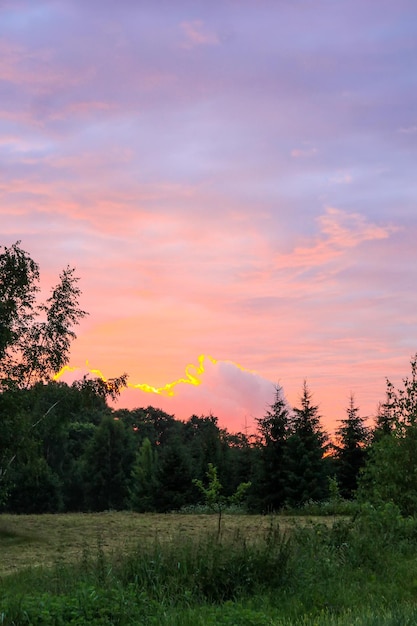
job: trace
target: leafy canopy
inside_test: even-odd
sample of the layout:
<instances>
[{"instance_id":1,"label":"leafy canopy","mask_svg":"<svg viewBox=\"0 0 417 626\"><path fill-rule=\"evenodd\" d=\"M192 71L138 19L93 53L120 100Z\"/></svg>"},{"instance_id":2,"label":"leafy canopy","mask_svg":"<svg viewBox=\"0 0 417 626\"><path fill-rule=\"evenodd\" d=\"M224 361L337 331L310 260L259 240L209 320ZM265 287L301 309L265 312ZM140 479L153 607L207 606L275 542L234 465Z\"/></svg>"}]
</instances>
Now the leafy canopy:
<instances>
[{"instance_id":1,"label":"leafy canopy","mask_svg":"<svg viewBox=\"0 0 417 626\"><path fill-rule=\"evenodd\" d=\"M87 313L79 307L80 290L77 285L79 279L75 275L75 269L68 266L61 272L58 283L52 290L51 296L43 303L38 303L37 298L39 291L39 266L20 246L20 240L10 247L0 247L0 389L15 388L28 388L36 382L46 382L68 362L70 345L76 335L73 329Z\"/></svg>"}]
</instances>

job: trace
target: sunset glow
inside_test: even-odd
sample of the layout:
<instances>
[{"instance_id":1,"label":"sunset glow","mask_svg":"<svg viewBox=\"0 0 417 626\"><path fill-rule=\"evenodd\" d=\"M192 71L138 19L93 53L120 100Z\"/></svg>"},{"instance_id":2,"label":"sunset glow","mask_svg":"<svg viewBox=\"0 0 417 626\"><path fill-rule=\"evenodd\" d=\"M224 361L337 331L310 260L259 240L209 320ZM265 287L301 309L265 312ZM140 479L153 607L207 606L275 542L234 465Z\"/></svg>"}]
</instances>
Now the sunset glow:
<instances>
[{"instance_id":1,"label":"sunset glow","mask_svg":"<svg viewBox=\"0 0 417 626\"><path fill-rule=\"evenodd\" d=\"M2 245L21 244L40 265L42 295L46 298L61 269L70 263L80 278L81 307L90 313L77 329L69 363L55 378L69 382L86 374L109 378L128 373L128 387L115 405L118 409L154 405L180 418L211 413L232 431L252 427L273 400L274 385L281 384L291 405L297 404L305 378L329 431L343 418L352 392L362 415L373 416L385 393L385 378L400 383L417 348L416 178L417 110L415 25L417 21L417 3L364 0L231 1L146 3L133 1L25 0L0 4L0 217Z\"/></svg>"},{"instance_id":2,"label":"sunset glow","mask_svg":"<svg viewBox=\"0 0 417 626\"><path fill-rule=\"evenodd\" d=\"M128 380L126 389L139 391L145 393L141 397L142 404L155 404L159 407L163 405L168 412L172 407L172 400L166 404L163 398L171 398L175 395L181 406L183 399L182 387L189 385L197 387L205 383L204 375L207 373L207 367L212 365L227 367L234 371L240 371L250 379L255 380L259 378L256 373L246 369L236 363L228 362L220 364L219 361L208 355L200 355L198 358L198 365L188 364L185 369L185 375L160 387L156 387L146 383L133 382ZM90 368L88 360L84 367L65 366L52 378L57 381L61 380L68 383L78 380L84 376L91 378L97 377L101 379L105 382L109 380L100 369ZM254 416L242 415L240 416L234 415L233 418L240 417L243 421L242 423L236 422L235 426L237 430L245 424L248 428L248 423L252 424ZM146 394L154 394L162 397L154 400L150 397L147 403L146 398ZM266 383L270 393L273 393L273 387L271 383ZM122 405L126 397L126 392L122 392ZM255 392L254 402L260 401ZM220 413L223 423L226 416ZM210 407L207 412L212 413ZM137 400L137 396L130 396L134 398ZM127 403L131 406L131 401Z\"/></svg>"},{"instance_id":3,"label":"sunset glow","mask_svg":"<svg viewBox=\"0 0 417 626\"><path fill-rule=\"evenodd\" d=\"M185 369L185 377L168 383L161 387L155 387L146 383L137 383L127 382L127 388L136 389L146 392L160 395L173 396L177 385L188 384L196 386L200 385L202 381L201 377L205 371L204 362L206 359L215 364L217 361L210 356L200 355L198 359L199 366L188 364ZM65 366L52 378L57 381L67 374L76 372L83 368ZM108 380L100 370L96 369L90 369L87 360L86 367L89 376L101 378L105 383ZM240 369L245 369L235 364L233 364Z\"/></svg>"}]
</instances>

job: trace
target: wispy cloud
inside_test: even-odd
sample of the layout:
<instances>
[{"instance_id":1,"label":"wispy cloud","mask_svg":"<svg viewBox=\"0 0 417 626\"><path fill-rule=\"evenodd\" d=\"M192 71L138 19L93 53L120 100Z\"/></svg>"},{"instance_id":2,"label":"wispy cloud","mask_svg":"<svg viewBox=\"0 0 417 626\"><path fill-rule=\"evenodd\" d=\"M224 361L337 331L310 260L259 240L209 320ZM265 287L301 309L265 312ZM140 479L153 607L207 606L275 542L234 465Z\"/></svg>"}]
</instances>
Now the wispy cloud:
<instances>
[{"instance_id":1,"label":"wispy cloud","mask_svg":"<svg viewBox=\"0 0 417 626\"><path fill-rule=\"evenodd\" d=\"M398 231L398 227L391 225L382 226L369 222L364 215L357 213L349 213L337 208L328 207L323 214L319 215L316 219L320 232L316 235L312 236L309 242L296 246L291 253L277 255L276 262L279 268L289 268L293 267L306 268L320 267L334 261L338 257L367 241L386 239L393 233Z\"/></svg>"},{"instance_id":2,"label":"wispy cloud","mask_svg":"<svg viewBox=\"0 0 417 626\"><path fill-rule=\"evenodd\" d=\"M191 49L197 46L217 45L220 43L219 38L216 33L208 30L206 25L200 20L196 20L192 21L185 21L180 24L184 37L182 44L182 48Z\"/></svg>"},{"instance_id":3,"label":"wispy cloud","mask_svg":"<svg viewBox=\"0 0 417 626\"><path fill-rule=\"evenodd\" d=\"M353 181L353 176L348 172L340 172L330 177L330 182L336 184L351 184Z\"/></svg>"},{"instance_id":4,"label":"wispy cloud","mask_svg":"<svg viewBox=\"0 0 417 626\"><path fill-rule=\"evenodd\" d=\"M399 132L403 134L409 134L413 135L413 134L417 133L417 125L413 125L408 127L403 127L399 129Z\"/></svg>"},{"instance_id":5,"label":"wispy cloud","mask_svg":"<svg viewBox=\"0 0 417 626\"><path fill-rule=\"evenodd\" d=\"M291 157L296 158L305 158L317 156L318 152L317 148L311 147L313 148L296 148L291 150Z\"/></svg>"},{"instance_id":6,"label":"wispy cloud","mask_svg":"<svg viewBox=\"0 0 417 626\"><path fill-rule=\"evenodd\" d=\"M393 233L398 231L398 226L389 225L385 226L381 226L371 222L363 215L359 213L351 213L335 208L329 207L324 214L317 219L322 231L328 237L327 241L329 245L337 247L341 249L355 247L365 241L374 240L386 239Z\"/></svg>"}]
</instances>

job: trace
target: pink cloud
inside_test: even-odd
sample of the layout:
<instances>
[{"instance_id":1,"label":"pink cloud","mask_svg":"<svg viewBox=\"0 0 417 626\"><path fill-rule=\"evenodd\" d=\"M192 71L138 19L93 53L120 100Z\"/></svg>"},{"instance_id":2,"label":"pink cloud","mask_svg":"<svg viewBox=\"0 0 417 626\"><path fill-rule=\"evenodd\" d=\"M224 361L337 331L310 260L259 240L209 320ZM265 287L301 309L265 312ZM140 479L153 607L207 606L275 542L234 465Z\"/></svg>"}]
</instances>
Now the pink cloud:
<instances>
[{"instance_id":1,"label":"pink cloud","mask_svg":"<svg viewBox=\"0 0 417 626\"><path fill-rule=\"evenodd\" d=\"M351 184L353 180L353 179L352 175L348 172L338 172L337 174L330 177L330 182L336 184Z\"/></svg>"},{"instance_id":2,"label":"pink cloud","mask_svg":"<svg viewBox=\"0 0 417 626\"><path fill-rule=\"evenodd\" d=\"M304 148L302 149L292 149L291 151L291 155L293 158L308 157L312 157L317 155L319 151L315 148Z\"/></svg>"},{"instance_id":3,"label":"pink cloud","mask_svg":"<svg viewBox=\"0 0 417 626\"><path fill-rule=\"evenodd\" d=\"M204 23L200 20L195 20L193 21L185 22L181 23L181 28L185 36L185 40L183 41L182 46L184 48L190 49L196 46L207 45L219 45L219 38L215 33L205 30Z\"/></svg>"},{"instance_id":4,"label":"pink cloud","mask_svg":"<svg viewBox=\"0 0 417 626\"><path fill-rule=\"evenodd\" d=\"M336 208L328 207L324 215L317 218L323 232L328 238L329 245L334 245L340 248L348 248L355 247L365 241L385 239L398 230L398 226L379 226L368 221L365 216L358 213L348 213Z\"/></svg>"},{"instance_id":5,"label":"pink cloud","mask_svg":"<svg viewBox=\"0 0 417 626\"><path fill-rule=\"evenodd\" d=\"M51 49L43 48L31 49L26 46L3 39L0 43L0 77L3 81L18 85L22 85L32 88L36 87L36 94L41 95L44 89L68 87L81 83L91 76L91 71L88 67L80 68L79 72L74 72L71 67L57 66L54 62L54 53Z\"/></svg>"},{"instance_id":6,"label":"pink cloud","mask_svg":"<svg viewBox=\"0 0 417 626\"><path fill-rule=\"evenodd\" d=\"M276 261L279 268L301 268L306 267L311 268L325 265L348 252L352 248L354 248L367 241L386 239L392 234L397 231L398 227L392 225L382 226L369 222L364 216L358 213L350 213L336 208L328 207L316 220L320 228L320 234L311 238L313 242L302 246L296 246L292 252L284 255L277 254Z\"/></svg>"},{"instance_id":7,"label":"pink cloud","mask_svg":"<svg viewBox=\"0 0 417 626\"><path fill-rule=\"evenodd\" d=\"M94 117L96 120L98 113L106 113L116 111L118 107L113 103L107 102L90 100L92 101L79 101L73 102L50 114L50 120L63 120L69 117L73 118L77 116L85 118L90 118Z\"/></svg>"}]
</instances>

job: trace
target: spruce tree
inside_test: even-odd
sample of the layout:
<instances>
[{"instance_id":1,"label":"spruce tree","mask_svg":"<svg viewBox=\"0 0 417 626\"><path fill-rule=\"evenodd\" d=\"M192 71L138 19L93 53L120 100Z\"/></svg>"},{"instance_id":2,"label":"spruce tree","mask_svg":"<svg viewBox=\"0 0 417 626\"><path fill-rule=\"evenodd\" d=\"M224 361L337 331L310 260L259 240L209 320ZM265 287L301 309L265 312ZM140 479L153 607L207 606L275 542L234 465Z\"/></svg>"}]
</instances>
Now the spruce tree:
<instances>
[{"instance_id":1,"label":"spruce tree","mask_svg":"<svg viewBox=\"0 0 417 626\"><path fill-rule=\"evenodd\" d=\"M190 503L191 496L191 492L193 488L192 482L191 461L186 447L178 436L171 438L160 451L157 476L159 487L156 494L156 505L158 512L165 512L178 510L185 505Z\"/></svg>"},{"instance_id":2,"label":"spruce tree","mask_svg":"<svg viewBox=\"0 0 417 626\"><path fill-rule=\"evenodd\" d=\"M379 403L375 420L375 424L372 433L372 441L375 442L383 438L392 434L394 429L394 425L395 419L390 401L388 397L384 403Z\"/></svg>"},{"instance_id":3,"label":"spruce tree","mask_svg":"<svg viewBox=\"0 0 417 626\"><path fill-rule=\"evenodd\" d=\"M347 410L347 417L341 421L340 427L335 431L339 439L339 443L336 447L337 473L338 482L341 496L347 499L351 499L356 491L357 487L359 473L365 462L366 454L366 449L369 437L369 430L366 426L363 418L359 416L359 408L355 406L354 397L352 393Z\"/></svg>"},{"instance_id":4,"label":"spruce tree","mask_svg":"<svg viewBox=\"0 0 417 626\"><path fill-rule=\"evenodd\" d=\"M92 440L86 452L85 459L85 472L87 503L91 510L98 511L114 509L119 511L127 507L129 493L129 481L131 474L134 457L132 444L133 440L132 435L125 428L122 422L116 420L111 417L105 417L97 428Z\"/></svg>"},{"instance_id":5,"label":"spruce tree","mask_svg":"<svg viewBox=\"0 0 417 626\"><path fill-rule=\"evenodd\" d=\"M324 461L324 455L327 449L327 436L321 425L318 407L312 403L312 395L305 380L300 401L301 407L294 407L286 449L287 453L286 502L292 506L300 506L309 501L321 501L326 495L327 486L326 465Z\"/></svg>"},{"instance_id":6,"label":"spruce tree","mask_svg":"<svg viewBox=\"0 0 417 626\"><path fill-rule=\"evenodd\" d=\"M286 496L287 468L287 444L289 432L290 412L282 389L278 384L275 389L275 399L264 417L257 419L258 429L261 439L259 475L256 487L260 497L259 507L265 511L279 510L284 504Z\"/></svg>"},{"instance_id":7,"label":"spruce tree","mask_svg":"<svg viewBox=\"0 0 417 626\"><path fill-rule=\"evenodd\" d=\"M135 461L132 472L132 483L130 493L130 498L131 506L135 511L142 512L151 512L156 510L156 496L159 485L157 477L157 471L158 459L156 450L153 449L150 440L146 437L143 441Z\"/></svg>"}]
</instances>

